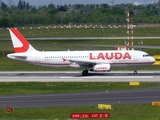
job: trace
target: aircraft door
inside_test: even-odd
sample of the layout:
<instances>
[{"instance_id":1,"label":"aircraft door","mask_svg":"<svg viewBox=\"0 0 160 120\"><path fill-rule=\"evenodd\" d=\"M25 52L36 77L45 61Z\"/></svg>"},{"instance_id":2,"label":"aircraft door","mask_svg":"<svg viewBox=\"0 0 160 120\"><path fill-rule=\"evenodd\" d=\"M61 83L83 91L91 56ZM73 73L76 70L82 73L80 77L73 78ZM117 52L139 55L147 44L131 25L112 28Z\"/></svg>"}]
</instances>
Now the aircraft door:
<instances>
[{"instance_id":1,"label":"aircraft door","mask_svg":"<svg viewBox=\"0 0 160 120\"><path fill-rule=\"evenodd\" d=\"M138 53L137 52L133 52L133 61L137 61L138 59Z\"/></svg>"},{"instance_id":2,"label":"aircraft door","mask_svg":"<svg viewBox=\"0 0 160 120\"><path fill-rule=\"evenodd\" d=\"M40 63L40 56L36 54L35 57L35 61L36 63Z\"/></svg>"}]
</instances>

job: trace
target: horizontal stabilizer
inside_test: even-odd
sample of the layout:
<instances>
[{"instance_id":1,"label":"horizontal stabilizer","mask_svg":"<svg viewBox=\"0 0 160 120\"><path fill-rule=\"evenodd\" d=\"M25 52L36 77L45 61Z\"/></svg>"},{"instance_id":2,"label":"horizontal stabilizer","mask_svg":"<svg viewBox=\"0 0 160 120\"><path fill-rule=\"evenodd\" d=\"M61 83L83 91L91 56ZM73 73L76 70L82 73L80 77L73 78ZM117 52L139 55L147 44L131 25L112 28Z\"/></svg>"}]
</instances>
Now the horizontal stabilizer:
<instances>
[{"instance_id":1,"label":"horizontal stabilizer","mask_svg":"<svg viewBox=\"0 0 160 120\"><path fill-rule=\"evenodd\" d=\"M7 57L12 59L21 60L26 60L27 58L27 56L15 54L8 54Z\"/></svg>"}]
</instances>

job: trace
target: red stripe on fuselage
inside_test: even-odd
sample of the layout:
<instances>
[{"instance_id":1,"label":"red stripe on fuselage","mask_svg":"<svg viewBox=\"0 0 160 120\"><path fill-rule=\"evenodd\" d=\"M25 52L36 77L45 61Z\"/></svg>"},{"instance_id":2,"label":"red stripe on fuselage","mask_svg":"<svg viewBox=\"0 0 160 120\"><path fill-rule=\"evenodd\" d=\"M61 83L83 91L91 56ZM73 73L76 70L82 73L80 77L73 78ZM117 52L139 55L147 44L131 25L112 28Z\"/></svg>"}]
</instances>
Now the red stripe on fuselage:
<instances>
[{"instance_id":1,"label":"red stripe on fuselage","mask_svg":"<svg viewBox=\"0 0 160 120\"><path fill-rule=\"evenodd\" d=\"M110 63L111 65L114 64L153 64L155 62L136 62L132 63Z\"/></svg>"},{"instance_id":2,"label":"red stripe on fuselage","mask_svg":"<svg viewBox=\"0 0 160 120\"><path fill-rule=\"evenodd\" d=\"M10 29L13 33L18 39L22 44L23 46L22 47L18 47L14 48L15 53L26 52L29 48L29 43L28 42L24 37L17 29L13 28Z\"/></svg>"},{"instance_id":3,"label":"red stripe on fuselage","mask_svg":"<svg viewBox=\"0 0 160 120\"><path fill-rule=\"evenodd\" d=\"M37 63L39 62L33 62L25 61L19 60L22 62L30 63L31 64L35 64L43 66L46 66L44 65L49 66L49 65L52 66L68 66L68 68L70 64L66 63L62 64L58 63L60 64L53 63L55 64L51 63L45 63L41 62ZM112 65L119 65L117 64L121 65L119 64L128 65L137 65L135 64L140 65L142 65L140 64L145 65L150 65L154 63L155 62L143 62L135 63L137 62L133 63L109 63Z\"/></svg>"}]
</instances>

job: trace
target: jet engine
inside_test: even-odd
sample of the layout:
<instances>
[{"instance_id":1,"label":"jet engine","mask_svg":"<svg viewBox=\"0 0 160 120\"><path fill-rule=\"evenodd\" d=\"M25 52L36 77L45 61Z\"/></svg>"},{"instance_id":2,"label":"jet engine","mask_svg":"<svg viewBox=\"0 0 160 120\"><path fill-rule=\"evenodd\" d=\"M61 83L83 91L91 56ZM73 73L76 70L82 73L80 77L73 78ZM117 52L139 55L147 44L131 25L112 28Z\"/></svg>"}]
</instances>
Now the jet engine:
<instances>
[{"instance_id":1,"label":"jet engine","mask_svg":"<svg viewBox=\"0 0 160 120\"><path fill-rule=\"evenodd\" d=\"M80 68L80 65L76 63L72 63L68 65L70 66L68 67L76 68Z\"/></svg>"},{"instance_id":2,"label":"jet engine","mask_svg":"<svg viewBox=\"0 0 160 120\"><path fill-rule=\"evenodd\" d=\"M93 67L92 71L99 72L109 72L111 68L110 64L98 64L94 66Z\"/></svg>"}]
</instances>

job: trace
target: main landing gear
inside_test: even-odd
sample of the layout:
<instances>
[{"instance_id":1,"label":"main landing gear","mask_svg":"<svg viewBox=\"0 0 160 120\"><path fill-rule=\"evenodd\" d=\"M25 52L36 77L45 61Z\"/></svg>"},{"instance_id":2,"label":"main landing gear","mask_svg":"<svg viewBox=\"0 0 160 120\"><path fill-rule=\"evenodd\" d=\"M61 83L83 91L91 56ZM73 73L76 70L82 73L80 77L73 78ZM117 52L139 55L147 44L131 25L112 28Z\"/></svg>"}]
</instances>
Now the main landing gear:
<instances>
[{"instance_id":1,"label":"main landing gear","mask_svg":"<svg viewBox=\"0 0 160 120\"><path fill-rule=\"evenodd\" d=\"M134 66L134 74L137 74L136 66Z\"/></svg>"},{"instance_id":2,"label":"main landing gear","mask_svg":"<svg viewBox=\"0 0 160 120\"><path fill-rule=\"evenodd\" d=\"M85 76L88 74L88 70L86 68L83 72L82 70L82 75Z\"/></svg>"}]
</instances>

